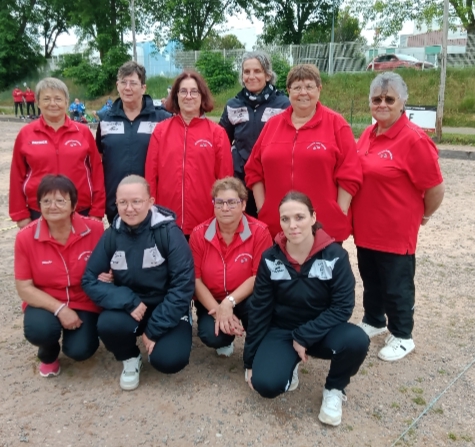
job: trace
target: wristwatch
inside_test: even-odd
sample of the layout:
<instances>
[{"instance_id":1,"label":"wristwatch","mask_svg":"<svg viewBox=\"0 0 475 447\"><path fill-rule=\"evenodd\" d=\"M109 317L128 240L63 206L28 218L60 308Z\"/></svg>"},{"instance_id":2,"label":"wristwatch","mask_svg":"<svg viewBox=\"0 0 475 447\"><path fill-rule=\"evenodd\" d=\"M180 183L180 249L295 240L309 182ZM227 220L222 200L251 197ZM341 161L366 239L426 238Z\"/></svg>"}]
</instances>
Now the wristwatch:
<instances>
[{"instance_id":1,"label":"wristwatch","mask_svg":"<svg viewBox=\"0 0 475 447\"><path fill-rule=\"evenodd\" d=\"M228 295L226 298L232 303L233 309L236 305L236 302L234 297L232 295Z\"/></svg>"}]
</instances>

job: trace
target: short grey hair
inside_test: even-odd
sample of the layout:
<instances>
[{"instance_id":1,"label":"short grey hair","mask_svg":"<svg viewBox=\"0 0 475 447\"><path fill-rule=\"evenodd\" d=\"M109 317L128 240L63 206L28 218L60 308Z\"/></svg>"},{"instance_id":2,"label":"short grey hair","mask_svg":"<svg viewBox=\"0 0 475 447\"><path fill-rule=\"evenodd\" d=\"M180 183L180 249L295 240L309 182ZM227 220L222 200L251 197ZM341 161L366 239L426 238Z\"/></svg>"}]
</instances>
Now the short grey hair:
<instances>
[{"instance_id":1,"label":"short grey hair","mask_svg":"<svg viewBox=\"0 0 475 447\"><path fill-rule=\"evenodd\" d=\"M389 86L394 89L402 101L406 102L408 98L408 91L407 86L405 82L402 77L398 74L393 72L385 72L376 76L376 78L371 82L370 89L369 100L371 105L371 99L374 95L375 92L379 87L382 91L382 95L386 94L385 92Z\"/></svg>"},{"instance_id":2,"label":"short grey hair","mask_svg":"<svg viewBox=\"0 0 475 447\"><path fill-rule=\"evenodd\" d=\"M146 70L143 65L139 64L134 61L125 62L118 70L117 77L118 81L128 76L130 76L136 73L142 85L146 85Z\"/></svg>"},{"instance_id":3,"label":"short grey hair","mask_svg":"<svg viewBox=\"0 0 475 447\"><path fill-rule=\"evenodd\" d=\"M241 68L239 75L239 80L240 84L244 87L243 76L243 72L244 62L251 59L257 59L261 66L267 76L271 76L269 82L274 86L277 80L277 74L272 70L272 64L270 56L266 52L258 50L258 51L247 52L243 55L242 59Z\"/></svg>"},{"instance_id":4,"label":"short grey hair","mask_svg":"<svg viewBox=\"0 0 475 447\"><path fill-rule=\"evenodd\" d=\"M120 186L134 184L139 184L144 186L146 190L148 195L150 196L150 186L146 179L144 177L137 175L133 174L125 177L121 180L117 188L117 190Z\"/></svg>"},{"instance_id":5,"label":"short grey hair","mask_svg":"<svg viewBox=\"0 0 475 447\"><path fill-rule=\"evenodd\" d=\"M37 83L35 91L38 101L40 100L40 96L42 91L48 89L57 90L61 92L65 95L67 104L69 101L69 92L67 87L65 83L59 79L53 77L44 78Z\"/></svg>"}]
</instances>

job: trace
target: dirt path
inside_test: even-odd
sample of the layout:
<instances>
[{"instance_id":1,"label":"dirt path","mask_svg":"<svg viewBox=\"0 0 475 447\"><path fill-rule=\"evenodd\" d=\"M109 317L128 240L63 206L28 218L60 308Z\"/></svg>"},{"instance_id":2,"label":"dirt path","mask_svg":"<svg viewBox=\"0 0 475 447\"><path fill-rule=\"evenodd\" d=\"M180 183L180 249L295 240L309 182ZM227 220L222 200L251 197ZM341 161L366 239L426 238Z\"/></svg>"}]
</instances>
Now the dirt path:
<instances>
[{"instance_id":1,"label":"dirt path","mask_svg":"<svg viewBox=\"0 0 475 447\"><path fill-rule=\"evenodd\" d=\"M146 363L142 374L140 387L131 393L119 389L120 364L102 346L90 361L78 364L61 356L63 371L59 377L45 380L37 372L36 349L24 340L20 302L15 292L13 278L13 245L16 231L7 220L9 169L13 142L21 124L0 122L0 287L2 294L0 312L0 446L81 446L111 447L208 445L212 446L389 447L421 413L459 374L475 357L475 161L441 159L447 190L443 207L421 231L417 256L415 351L402 361L393 364L380 361L376 355L383 342L383 336L374 339L368 356L360 371L347 389L348 401L344 408L342 425L336 428L324 427L317 419L328 362L312 359L301 368L299 389L272 400L266 400L253 393L244 382L241 357L243 342L238 339L236 353L229 359L220 359L197 339L195 326L190 365L177 375L167 376L157 373ZM446 392L398 445L419 446L475 446L475 365ZM355 249L351 240L343 244L350 253L357 282L357 304L351 321L358 322L362 314L362 289L355 262Z\"/></svg>"}]
</instances>

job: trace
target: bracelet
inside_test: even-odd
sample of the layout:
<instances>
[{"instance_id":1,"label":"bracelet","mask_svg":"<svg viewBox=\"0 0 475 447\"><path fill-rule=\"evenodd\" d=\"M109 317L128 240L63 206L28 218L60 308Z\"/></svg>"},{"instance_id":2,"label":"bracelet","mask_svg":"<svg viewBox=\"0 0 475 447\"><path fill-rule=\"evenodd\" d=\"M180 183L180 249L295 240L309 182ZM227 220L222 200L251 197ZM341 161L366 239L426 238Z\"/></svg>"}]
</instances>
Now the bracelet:
<instances>
[{"instance_id":1,"label":"bracelet","mask_svg":"<svg viewBox=\"0 0 475 447\"><path fill-rule=\"evenodd\" d=\"M57 317L59 313L66 305L64 302L54 313L54 316Z\"/></svg>"},{"instance_id":2,"label":"bracelet","mask_svg":"<svg viewBox=\"0 0 475 447\"><path fill-rule=\"evenodd\" d=\"M234 297L232 295L228 295L226 298L232 303L233 309L236 305L236 302Z\"/></svg>"},{"instance_id":3,"label":"bracelet","mask_svg":"<svg viewBox=\"0 0 475 447\"><path fill-rule=\"evenodd\" d=\"M423 216L423 220L428 220L433 216Z\"/></svg>"}]
</instances>

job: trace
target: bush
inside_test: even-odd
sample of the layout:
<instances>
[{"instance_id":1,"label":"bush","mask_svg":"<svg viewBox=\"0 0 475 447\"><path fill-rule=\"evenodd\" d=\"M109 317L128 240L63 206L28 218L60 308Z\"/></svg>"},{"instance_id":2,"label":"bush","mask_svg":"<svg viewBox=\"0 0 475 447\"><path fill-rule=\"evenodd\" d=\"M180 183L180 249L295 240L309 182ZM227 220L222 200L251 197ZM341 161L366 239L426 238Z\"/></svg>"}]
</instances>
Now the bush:
<instances>
[{"instance_id":1,"label":"bush","mask_svg":"<svg viewBox=\"0 0 475 447\"><path fill-rule=\"evenodd\" d=\"M276 85L277 89L282 91L287 94L286 86L286 82L287 76L291 68L290 64L287 61L283 56L277 53L273 53L275 54L271 54L272 67L277 76L277 80Z\"/></svg>"},{"instance_id":2,"label":"bush","mask_svg":"<svg viewBox=\"0 0 475 447\"><path fill-rule=\"evenodd\" d=\"M217 94L224 90L234 86L237 78L237 73L234 68L232 62L224 58L222 52L215 52L203 51L200 55L196 63L196 68L204 77L212 93Z\"/></svg>"}]
</instances>

